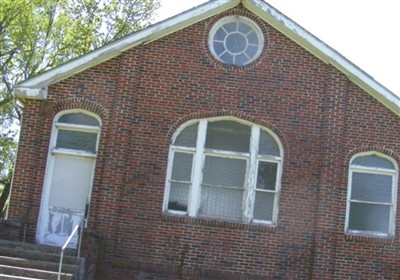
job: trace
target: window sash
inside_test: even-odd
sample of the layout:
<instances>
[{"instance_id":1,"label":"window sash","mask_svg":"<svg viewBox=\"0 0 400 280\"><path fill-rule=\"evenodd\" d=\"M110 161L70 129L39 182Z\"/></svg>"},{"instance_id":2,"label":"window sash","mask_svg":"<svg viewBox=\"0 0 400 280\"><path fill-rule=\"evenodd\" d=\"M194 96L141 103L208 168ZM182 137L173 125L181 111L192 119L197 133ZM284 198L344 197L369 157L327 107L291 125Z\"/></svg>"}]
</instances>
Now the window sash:
<instances>
[{"instance_id":1,"label":"window sash","mask_svg":"<svg viewBox=\"0 0 400 280\"><path fill-rule=\"evenodd\" d=\"M274 220L274 216L276 211L277 204L277 200L278 196L277 196L276 192L266 191L255 191L254 193L255 195L254 208L252 212L253 222L260 223L272 224ZM261 205L259 199L260 197L264 197L265 198L261 201ZM260 213L260 206L262 211ZM272 202L270 201L272 198Z\"/></svg>"},{"instance_id":2,"label":"window sash","mask_svg":"<svg viewBox=\"0 0 400 280\"><path fill-rule=\"evenodd\" d=\"M393 187L394 176L391 174L374 173L353 171L351 179L351 187L350 200L356 200L373 203L393 203Z\"/></svg>"},{"instance_id":3,"label":"window sash","mask_svg":"<svg viewBox=\"0 0 400 280\"><path fill-rule=\"evenodd\" d=\"M96 153L98 138L98 133L96 132L79 131L73 130L67 130L59 129L57 133L56 146L55 148L58 149L77 150L84 151L88 153Z\"/></svg>"},{"instance_id":4,"label":"window sash","mask_svg":"<svg viewBox=\"0 0 400 280\"><path fill-rule=\"evenodd\" d=\"M189 205L189 195L191 187L191 184L189 183L174 182L170 182L170 189L167 208L170 212L171 211L178 213L187 213Z\"/></svg>"},{"instance_id":5,"label":"window sash","mask_svg":"<svg viewBox=\"0 0 400 280\"><path fill-rule=\"evenodd\" d=\"M372 203L370 204L394 205L394 201L397 199L397 195L396 191L397 179L396 181L397 176L395 174L381 173L371 173L358 170L357 171L350 169L349 179L348 200L348 201L355 202ZM354 199L352 198L353 180L353 174L356 173L373 174L380 175L384 175L389 176L392 178L391 189L391 202L389 203L374 201L366 200Z\"/></svg>"},{"instance_id":6,"label":"window sash","mask_svg":"<svg viewBox=\"0 0 400 280\"><path fill-rule=\"evenodd\" d=\"M360 202L351 201L349 205L348 231L353 233L357 232L359 233L363 233L383 235L390 235L391 230L392 212L392 205ZM363 212L363 217L359 217L361 216L360 212Z\"/></svg>"},{"instance_id":7,"label":"window sash","mask_svg":"<svg viewBox=\"0 0 400 280\"><path fill-rule=\"evenodd\" d=\"M187 214L190 204L190 199L189 199L192 187L193 174L193 170L195 154L191 149L173 149L171 154L169 158L170 158L171 162L169 165L170 169L168 172L168 189L169 189L166 202L166 209L172 213L179 214ZM177 154L184 154L192 156L191 170L188 182L187 180L172 179L173 175L175 158ZM185 210L181 209L170 209L171 199L171 193L173 188L178 188L178 185L188 185L188 191L186 201L187 205Z\"/></svg>"},{"instance_id":8,"label":"window sash","mask_svg":"<svg viewBox=\"0 0 400 280\"><path fill-rule=\"evenodd\" d=\"M198 215L200 216L214 218L220 218L232 220L242 220L242 205L244 190L243 188L234 188L218 186L202 185L201 188L201 201L199 210Z\"/></svg>"},{"instance_id":9,"label":"window sash","mask_svg":"<svg viewBox=\"0 0 400 280\"><path fill-rule=\"evenodd\" d=\"M79 156L96 157L97 149L98 149L100 133L101 129L99 126L95 127L95 126L84 125L63 123L56 122L54 123L56 133L54 134L54 138L52 146L52 154L67 154ZM95 141L94 145L92 145L92 149L90 151L88 150L70 147L71 148L59 146L59 138L62 133L69 133L67 132L87 133L92 134L96 134Z\"/></svg>"},{"instance_id":10,"label":"window sash","mask_svg":"<svg viewBox=\"0 0 400 280\"><path fill-rule=\"evenodd\" d=\"M276 163L277 165L275 185L275 190L257 188L257 179L254 186L249 191L253 201L250 206L251 206L251 211L250 209L251 217L250 221L254 223L267 224L271 225L276 224L278 212L279 194L280 194L281 176L282 168L281 161L271 160L265 161L267 160L257 160L256 168L258 169L260 162ZM255 208L257 201L257 193L262 194L269 194L273 195L272 215L270 219L261 219L257 217L258 215ZM256 173L256 177L258 177L258 172ZM266 206L270 207L269 205Z\"/></svg>"},{"instance_id":11,"label":"window sash","mask_svg":"<svg viewBox=\"0 0 400 280\"><path fill-rule=\"evenodd\" d=\"M348 186L347 203L346 218L345 227L345 232L351 234L373 236L393 236L395 228L396 203L397 197L397 182L398 172L397 165L394 165L395 169L392 169L369 167L357 165L350 165L349 170ZM354 185L353 178L355 173L364 174L391 176L391 182L390 186L391 190L391 201L389 202L370 201L365 199L356 199L352 197ZM351 206L356 204L371 205L371 207L379 206L384 207L389 207L389 212L387 224L388 226L387 230L382 231L378 231L372 228L370 229L363 229L351 228L351 220L352 210Z\"/></svg>"}]
</instances>

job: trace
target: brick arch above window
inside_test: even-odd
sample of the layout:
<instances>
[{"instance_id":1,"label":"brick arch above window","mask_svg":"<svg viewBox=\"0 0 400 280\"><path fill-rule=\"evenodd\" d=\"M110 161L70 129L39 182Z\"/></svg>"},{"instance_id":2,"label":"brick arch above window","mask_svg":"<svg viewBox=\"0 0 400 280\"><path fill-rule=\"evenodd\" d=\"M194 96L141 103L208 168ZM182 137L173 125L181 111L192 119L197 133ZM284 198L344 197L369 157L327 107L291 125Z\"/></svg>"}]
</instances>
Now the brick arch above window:
<instances>
[{"instance_id":1,"label":"brick arch above window","mask_svg":"<svg viewBox=\"0 0 400 280\"><path fill-rule=\"evenodd\" d=\"M397 162L398 165L400 162L400 155L396 152L393 150L377 145L372 145L370 146L364 146L355 148L349 151L344 159L344 164L347 166L351 160L355 155L370 152L381 153L379 154L385 155L391 158Z\"/></svg>"},{"instance_id":2,"label":"brick arch above window","mask_svg":"<svg viewBox=\"0 0 400 280\"><path fill-rule=\"evenodd\" d=\"M75 98L66 99L62 100L56 102L56 105L54 115L55 115L62 111L74 109L79 109L87 111L96 114L102 119L106 119L108 115L108 110L101 105L93 101L83 98L79 98L75 97Z\"/></svg>"}]
</instances>

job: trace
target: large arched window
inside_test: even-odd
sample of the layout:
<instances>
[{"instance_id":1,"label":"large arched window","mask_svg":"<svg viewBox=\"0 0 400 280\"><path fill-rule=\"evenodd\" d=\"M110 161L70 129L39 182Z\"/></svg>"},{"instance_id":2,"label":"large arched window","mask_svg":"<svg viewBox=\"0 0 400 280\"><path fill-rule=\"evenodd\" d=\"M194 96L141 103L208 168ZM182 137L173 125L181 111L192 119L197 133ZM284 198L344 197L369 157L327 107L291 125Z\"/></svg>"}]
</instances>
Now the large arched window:
<instances>
[{"instance_id":1,"label":"large arched window","mask_svg":"<svg viewBox=\"0 0 400 280\"><path fill-rule=\"evenodd\" d=\"M278 203L282 170L282 148L278 139L272 132L257 125L234 118L213 118L194 121L184 124L174 136L170 149L169 161L164 204L164 211L172 214L240 221L246 223L256 223L275 224L277 219Z\"/></svg>"},{"instance_id":2,"label":"large arched window","mask_svg":"<svg viewBox=\"0 0 400 280\"><path fill-rule=\"evenodd\" d=\"M397 189L398 167L395 161L391 158L375 152L356 154L350 161L347 204L346 226L345 231L350 234L374 236L393 236L395 228L395 218L397 195Z\"/></svg>"},{"instance_id":3,"label":"large arched window","mask_svg":"<svg viewBox=\"0 0 400 280\"><path fill-rule=\"evenodd\" d=\"M43 191L40 217L37 232L37 239L39 243L54 245L62 245L75 226L82 221L90 196L91 191L101 124L101 120L97 115L81 110L70 110L59 113L54 119L52 135L49 150L45 181ZM71 244L74 246L77 241L76 237Z\"/></svg>"}]
</instances>

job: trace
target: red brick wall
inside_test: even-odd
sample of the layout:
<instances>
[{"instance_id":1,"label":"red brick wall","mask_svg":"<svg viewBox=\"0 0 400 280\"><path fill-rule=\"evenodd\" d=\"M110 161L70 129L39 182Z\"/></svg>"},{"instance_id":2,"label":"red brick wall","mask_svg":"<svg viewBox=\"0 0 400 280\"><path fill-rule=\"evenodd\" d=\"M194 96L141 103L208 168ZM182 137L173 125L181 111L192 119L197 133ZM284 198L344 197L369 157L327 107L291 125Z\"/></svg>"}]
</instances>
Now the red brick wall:
<instances>
[{"instance_id":1,"label":"red brick wall","mask_svg":"<svg viewBox=\"0 0 400 280\"><path fill-rule=\"evenodd\" d=\"M133 49L112 60L51 86L47 103L36 101L26 101L10 214L10 219L19 219L25 207L31 208L36 218L39 209L53 116L60 110L68 108L84 108L99 113L103 122L90 211L89 226L102 234L103 255L98 270L98 279L132 279L133 275L143 276L172 274L171 279L183 274L188 279L204 277L223 279L397 279L399 273L400 249L398 229L394 239L351 238L343 233L346 205L348 162L354 153L367 150L376 150L390 155L399 161L400 141L400 118L353 84L333 67L325 64L268 25L260 23L265 32L266 46L261 58L255 63L241 70L224 67L214 61L207 48L207 33L219 16L199 23L151 43ZM277 227L260 226L163 215L162 207L170 137L177 127L186 120L217 115L231 115L253 121L271 129L279 136L284 148L283 175ZM77 85L84 85L84 93L77 93ZM29 230L33 239L35 230L34 224ZM244 11L232 10L230 14Z\"/></svg>"}]
</instances>

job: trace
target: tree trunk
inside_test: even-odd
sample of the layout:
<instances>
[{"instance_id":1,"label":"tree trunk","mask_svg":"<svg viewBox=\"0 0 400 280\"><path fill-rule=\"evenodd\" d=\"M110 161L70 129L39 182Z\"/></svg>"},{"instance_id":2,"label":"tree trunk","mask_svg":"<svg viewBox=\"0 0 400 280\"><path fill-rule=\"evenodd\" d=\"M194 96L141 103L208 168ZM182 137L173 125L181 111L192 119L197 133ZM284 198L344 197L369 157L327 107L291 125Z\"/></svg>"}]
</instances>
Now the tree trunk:
<instances>
[{"instance_id":1,"label":"tree trunk","mask_svg":"<svg viewBox=\"0 0 400 280\"><path fill-rule=\"evenodd\" d=\"M6 213L6 207L5 207L8 200L11 188L11 177L3 182L1 182L4 186L4 188L0 198L0 218L4 218Z\"/></svg>"}]
</instances>

